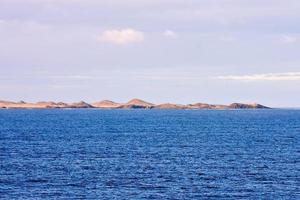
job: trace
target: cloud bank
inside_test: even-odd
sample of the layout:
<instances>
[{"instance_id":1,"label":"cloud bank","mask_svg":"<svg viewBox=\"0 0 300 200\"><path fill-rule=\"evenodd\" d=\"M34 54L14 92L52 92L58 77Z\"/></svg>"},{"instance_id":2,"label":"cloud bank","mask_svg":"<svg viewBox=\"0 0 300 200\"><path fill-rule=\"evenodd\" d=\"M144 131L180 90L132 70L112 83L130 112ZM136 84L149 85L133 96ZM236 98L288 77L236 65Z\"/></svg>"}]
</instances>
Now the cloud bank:
<instances>
[{"instance_id":1,"label":"cloud bank","mask_svg":"<svg viewBox=\"0 0 300 200\"><path fill-rule=\"evenodd\" d=\"M300 72L287 72L285 73L270 73L262 74L244 75L237 75L219 76L216 78L220 79L231 80L250 81L296 81L300 80Z\"/></svg>"},{"instance_id":2,"label":"cloud bank","mask_svg":"<svg viewBox=\"0 0 300 200\"><path fill-rule=\"evenodd\" d=\"M294 36L288 35L283 35L281 39L282 42L285 43L291 44L292 43L296 43L298 40L298 38Z\"/></svg>"},{"instance_id":3,"label":"cloud bank","mask_svg":"<svg viewBox=\"0 0 300 200\"><path fill-rule=\"evenodd\" d=\"M163 34L165 37L174 39L178 37L178 36L174 31L170 30L165 30L163 33Z\"/></svg>"},{"instance_id":4,"label":"cloud bank","mask_svg":"<svg viewBox=\"0 0 300 200\"><path fill-rule=\"evenodd\" d=\"M143 42L144 40L144 36L143 32L128 28L129 29L113 30L107 30L102 33L98 38L98 41L103 41L115 44L122 45L128 44L131 43L136 43Z\"/></svg>"}]
</instances>

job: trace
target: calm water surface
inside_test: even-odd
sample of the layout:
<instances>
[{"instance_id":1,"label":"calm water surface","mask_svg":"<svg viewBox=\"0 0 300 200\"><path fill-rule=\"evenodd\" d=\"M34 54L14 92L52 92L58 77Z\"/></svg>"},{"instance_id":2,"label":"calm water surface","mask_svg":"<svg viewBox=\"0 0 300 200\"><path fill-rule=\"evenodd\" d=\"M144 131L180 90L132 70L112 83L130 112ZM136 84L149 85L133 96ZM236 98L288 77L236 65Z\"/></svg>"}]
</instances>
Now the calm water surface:
<instances>
[{"instance_id":1,"label":"calm water surface","mask_svg":"<svg viewBox=\"0 0 300 200\"><path fill-rule=\"evenodd\" d=\"M300 199L300 110L250 110L208 111L162 110L88 110L0 110L0 199L7 199L194 199Z\"/></svg>"}]
</instances>

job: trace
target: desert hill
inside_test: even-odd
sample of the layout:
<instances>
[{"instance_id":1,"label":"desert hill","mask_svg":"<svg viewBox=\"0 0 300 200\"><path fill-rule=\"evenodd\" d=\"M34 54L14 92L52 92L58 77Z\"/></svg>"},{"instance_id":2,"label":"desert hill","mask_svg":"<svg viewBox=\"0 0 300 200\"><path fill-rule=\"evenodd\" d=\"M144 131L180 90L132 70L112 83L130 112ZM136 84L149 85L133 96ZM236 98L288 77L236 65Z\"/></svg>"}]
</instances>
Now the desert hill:
<instances>
[{"instance_id":1,"label":"desert hill","mask_svg":"<svg viewBox=\"0 0 300 200\"><path fill-rule=\"evenodd\" d=\"M7 101L0 101L0 108L15 109L44 109L65 108L84 108L107 109L268 109L269 107L259 104L255 103L251 104L239 103L233 103L229 105L223 105L202 103L188 104L187 105L167 103L161 104L156 105L145 101L140 99L133 99L125 103L117 103L109 100L105 100L89 104L89 103L82 101L70 104L62 102L43 101L35 103L30 103L22 101L17 102Z\"/></svg>"}]
</instances>

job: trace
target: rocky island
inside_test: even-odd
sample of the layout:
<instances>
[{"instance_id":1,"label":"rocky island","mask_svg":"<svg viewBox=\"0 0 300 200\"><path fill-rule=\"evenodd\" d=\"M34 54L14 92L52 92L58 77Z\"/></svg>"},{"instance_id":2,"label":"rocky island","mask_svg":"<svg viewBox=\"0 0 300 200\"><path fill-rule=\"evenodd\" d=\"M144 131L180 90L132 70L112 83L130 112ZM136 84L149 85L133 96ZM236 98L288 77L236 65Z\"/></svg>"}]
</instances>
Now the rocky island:
<instances>
[{"instance_id":1,"label":"rocky island","mask_svg":"<svg viewBox=\"0 0 300 200\"><path fill-rule=\"evenodd\" d=\"M7 101L0 101L0 108L5 109L66 109L77 108L110 109L198 109L257 109L269 109L269 107L256 103L252 104L238 103L233 103L229 105L223 105L202 103L188 104L185 105L181 104L166 103L160 104L155 104L151 103L138 99L133 99L126 103L119 103L108 100L98 101L100 102L95 102L90 104L82 101L75 103L70 103L46 101L34 103L30 103L22 101L17 102Z\"/></svg>"}]
</instances>

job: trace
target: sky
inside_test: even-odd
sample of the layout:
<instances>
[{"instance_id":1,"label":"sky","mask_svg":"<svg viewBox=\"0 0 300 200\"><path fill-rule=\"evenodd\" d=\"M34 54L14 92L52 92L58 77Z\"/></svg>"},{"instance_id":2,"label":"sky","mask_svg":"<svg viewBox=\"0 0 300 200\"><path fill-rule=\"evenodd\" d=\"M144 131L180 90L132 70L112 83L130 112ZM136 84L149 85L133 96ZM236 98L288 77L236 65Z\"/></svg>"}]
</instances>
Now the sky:
<instances>
[{"instance_id":1,"label":"sky","mask_svg":"<svg viewBox=\"0 0 300 200\"><path fill-rule=\"evenodd\" d=\"M300 107L300 0L108 0L0 0L0 99L18 101L22 100L34 102L44 100L73 102L82 100L92 102L108 99L119 102L126 102L133 98L140 98L155 103L194 103L198 102L224 104L235 102L251 103L256 102L274 107Z\"/></svg>"}]
</instances>

